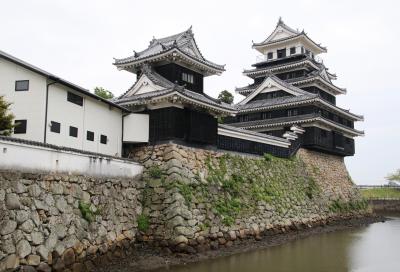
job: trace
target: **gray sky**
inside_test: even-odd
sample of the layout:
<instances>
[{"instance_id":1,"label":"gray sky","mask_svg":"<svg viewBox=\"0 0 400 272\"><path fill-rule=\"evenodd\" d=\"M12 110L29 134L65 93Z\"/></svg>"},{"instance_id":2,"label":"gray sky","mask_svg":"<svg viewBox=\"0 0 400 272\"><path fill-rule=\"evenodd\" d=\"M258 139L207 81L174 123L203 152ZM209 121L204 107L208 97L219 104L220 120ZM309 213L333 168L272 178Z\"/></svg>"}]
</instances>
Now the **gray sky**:
<instances>
[{"instance_id":1,"label":"gray sky","mask_svg":"<svg viewBox=\"0 0 400 272\"><path fill-rule=\"evenodd\" d=\"M211 1L207 0L197 1L117 1L39 0L35 1L3 0L1 4L0 29L0 49L88 89L101 86L121 95L135 80L134 75L124 71L119 71L112 65L113 57L125 57L146 47L153 36L160 37L183 31L192 25L196 40L204 56L211 61L226 65L226 72L221 76L214 76L206 79L205 86L207 94L215 96L223 89L233 91L234 87L248 84L252 81L241 74L244 68L248 68L256 61L257 52L251 48L251 41L261 41L272 32L280 15L291 28L304 29L312 39L328 47L328 53L321 55L327 67L339 76L336 85L347 88L349 94L340 96L337 100L339 106L365 116L365 122L356 124L357 128L365 130L367 136L356 138L356 155L346 160L351 175L358 184L383 183L385 175L400 167L400 108L400 93L398 85L400 53L400 17L398 13L400 6L395 0L317 1L307 0L283 1Z\"/></svg>"}]
</instances>

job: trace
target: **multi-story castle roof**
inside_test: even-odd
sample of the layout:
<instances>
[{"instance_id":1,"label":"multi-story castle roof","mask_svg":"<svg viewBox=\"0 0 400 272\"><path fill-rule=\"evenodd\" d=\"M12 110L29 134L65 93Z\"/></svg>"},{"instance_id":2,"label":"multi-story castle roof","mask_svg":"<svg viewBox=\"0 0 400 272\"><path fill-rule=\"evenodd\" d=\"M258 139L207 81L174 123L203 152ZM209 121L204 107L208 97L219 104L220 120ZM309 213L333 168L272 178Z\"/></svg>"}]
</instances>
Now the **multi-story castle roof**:
<instances>
[{"instance_id":1,"label":"multi-story castle roof","mask_svg":"<svg viewBox=\"0 0 400 272\"><path fill-rule=\"evenodd\" d=\"M153 38L147 48L139 52L134 51L133 55L126 58L119 59L115 59L114 65L115 65L120 69L136 72L143 63L153 63L173 59L176 61L181 62L201 72L202 74L207 75L221 74L224 70L225 65L216 64L204 58L200 51L194 38L194 35L192 31L192 26L188 29L180 33L162 38L157 39Z\"/></svg>"},{"instance_id":2,"label":"multi-story castle roof","mask_svg":"<svg viewBox=\"0 0 400 272\"><path fill-rule=\"evenodd\" d=\"M121 96L117 99L117 103L131 108L142 108L147 105L148 106L163 103L191 105L195 107L201 108L216 115L231 115L237 112L234 107L211 97L204 93L202 84L203 76L218 75L224 71L224 65L219 65L205 59L201 53L194 38L191 27L185 31L174 35L158 39L153 38L150 42L149 46L144 50L139 52L135 52L133 56L121 59L116 59L114 63L118 69L126 70L137 74L139 79ZM188 74L193 73L198 73L197 84L192 77L188 82L182 82L181 77L185 73ZM169 67L161 72L156 69L169 64L175 64L179 66ZM195 90L189 89L189 85L201 86ZM183 73L180 69L186 69Z\"/></svg>"}]
</instances>

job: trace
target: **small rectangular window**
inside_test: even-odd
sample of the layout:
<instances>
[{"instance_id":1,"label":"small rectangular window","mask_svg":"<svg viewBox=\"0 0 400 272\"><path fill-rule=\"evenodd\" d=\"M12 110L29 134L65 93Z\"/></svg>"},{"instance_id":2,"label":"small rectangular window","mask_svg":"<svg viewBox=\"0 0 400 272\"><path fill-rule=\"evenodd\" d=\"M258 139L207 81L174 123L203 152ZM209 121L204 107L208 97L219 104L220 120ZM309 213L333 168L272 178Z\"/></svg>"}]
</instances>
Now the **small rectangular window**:
<instances>
[{"instance_id":1,"label":"small rectangular window","mask_svg":"<svg viewBox=\"0 0 400 272\"><path fill-rule=\"evenodd\" d=\"M56 133L60 133L60 123L53 121L51 121L51 124L50 131Z\"/></svg>"},{"instance_id":2,"label":"small rectangular window","mask_svg":"<svg viewBox=\"0 0 400 272\"><path fill-rule=\"evenodd\" d=\"M273 57L273 53L271 52L270 51L267 55L267 59L272 59Z\"/></svg>"},{"instance_id":3,"label":"small rectangular window","mask_svg":"<svg viewBox=\"0 0 400 272\"><path fill-rule=\"evenodd\" d=\"M17 80L19 81L15 81L15 91L28 91L29 89L29 80Z\"/></svg>"},{"instance_id":4,"label":"small rectangular window","mask_svg":"<svg viewBox=\"0 0 400 272\"><path fill-rule=\"evenodd\" d=\"M87 131L87 140L90 141L94 141L94 132L90 131Z\"/></svg>"},{"instance_id":5,"label":"small rectangular window","mask_svg":"<svg viewBox=\"0 0 400 272\"><path fill-rule=\"evenodd\" d=\"M67 96L67 100L70 102L80 106L83 106L83 97L82 97L71 92L68 92Z\"/></svg>"},{"instance_id":6,"label":"small rectangular window","mask_svg":"<svg viewBox=\"0 0 400 272\"><path fill-rule=\"evenodd\" d=\"M105 135L101 135L100 138L100 143L103 144L107 144L107 136Z\"/></svg>"},{"instance_id":7,"label":"small rectangular window","mask_svg":"<svg viewBox=\"0 0 400 272\"><path fill-rule=\"evenodd\" d=\"M291 47L290 50L290 54L292 55L296 53L296 48L295 47Z\"/></svg>"},{"instance_id":8,"label":"small rectangular window","mask_svg":"<svg viewBox=\"0 0 400 272\"><path fill-rule=\"evenodd\" d=\"M286 57L286 48L282 48L284 49L277 50L277 58L280 59L278 58L282 58Z\"/></svg>"},{"instance_id":9,"label":"small rectangular window","mask_svg":"<svg viewBox=\"0 0 400 272\"><path fill-rule=\"evenodd\" d=\"M26 134L27 128L27 120L15 120L14 123L15 125L14 130L14 134Z\"/></svg>"},{"instance_id":10,"label":"small rectangular window","mask_svg":"<svg viewBox=\"0 0 400 272\"><path fill-rule=\"evenodd\" d=\"M182 80L189 83L193 84L194 82L194 76L191 74L186 73L182 73Z\"/></svg>"},{"instance_id":11,"label":"small rectangular window","mask_svg":"<svg viewBox=\"0 0 400 272\"><path fill-rule=\"evenodd\" d=\"M76 127L70 126L69 129L69 136L74 137L78 137L78 128Z\"/></svg>"}]
</instances>

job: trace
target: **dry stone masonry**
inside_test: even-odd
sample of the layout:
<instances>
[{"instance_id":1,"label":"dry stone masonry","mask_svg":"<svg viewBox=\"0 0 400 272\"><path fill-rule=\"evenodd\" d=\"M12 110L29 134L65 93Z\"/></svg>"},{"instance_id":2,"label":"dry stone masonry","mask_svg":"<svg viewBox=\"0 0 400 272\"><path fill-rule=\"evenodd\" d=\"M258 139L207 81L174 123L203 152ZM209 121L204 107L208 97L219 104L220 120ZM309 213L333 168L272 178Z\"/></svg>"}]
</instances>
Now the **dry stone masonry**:
<instances>
[{"instance_id":1,"label":"dry stone masonry","mask_svg":"<svg viewBox=\"0 0 400 272\"><path fill-rule=\"evenodd\" d=\"M163 144L153 147L144 147L131 151L135 158L143 163L146 169L142 176L127 178L97 178L64 174L26 173L11 171L0 171L0 271L11 271L21 268L26 271L95 271L97 266L114 258L122 258L135 249L134 245L143 243L162 249L166 254L172 251L190 253L231 246L245 239L260 239L264 235L279 233L324 224L329 220L361 215L367 212L366 207L350 179L342 158L301 149L296 157L289 159L281 159L267 155L260 157L186 147L174 144Z\"/></svg>"},{"instance_id":2,"label":"dry stone masonry","mask_svg":"<svg viewBox=\"0 0 400 272\"><path fill-rule=\"evenodd\" d=\"M69 268L73 271L82 271L88 267L93 267L97 257L105 254L109 257L115 256L120 257L125 255L134 241L137 227L136 218L141 212L141 206L138 200L143 184L138 176L130 179L106 179L77 176L42 174L34 174L0 171L0 271L11 270L20 266L31 272L33 267L38 271L62 271Z\"/></svg>"},{"instance_id":3,"label":"dry stone masonry","mask_svg":"<svg viewBox=\"0 0 400 272\"><path fill-rule=\"evenodd\" d=\"M259 157L185 147L173 144L165 144L150 148L141 148L132 152L138 160L142 160L147 170L144 176L146 186L145 190L147 197L143 202L143 212L148 218L149 224L148 228L139 232L139 239L152 242L159 246L167 246L170 250L190 253L227 246L247 237L254 237L258 240L263 234L284 232L288 230L305 228L325 223L329 220L350 216L361 215L367 212L367 206L352 182L347 171L342 157L324 154L303 149L293 159L281 159L267 155Z\"/></svg>"}]
</instances>

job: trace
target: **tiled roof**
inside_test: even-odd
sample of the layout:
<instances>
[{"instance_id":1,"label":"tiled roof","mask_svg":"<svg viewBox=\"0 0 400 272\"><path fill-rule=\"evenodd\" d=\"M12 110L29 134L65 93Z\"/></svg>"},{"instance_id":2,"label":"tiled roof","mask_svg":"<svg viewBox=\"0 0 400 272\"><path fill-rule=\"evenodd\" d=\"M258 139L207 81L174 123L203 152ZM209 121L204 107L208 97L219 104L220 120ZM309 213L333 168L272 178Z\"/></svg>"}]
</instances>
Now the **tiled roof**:
<instances>
[{"instance_id":1,"label":"tiled roof","mask_svg":"<svg viewBox=\"0 0 400 272\"><path fill-rule=\"evenodd\" d=\"M220 65L207 60L204 58L199 49L194 38L194 35L191 28L183 32L177 34L162 38L158 39L153 38L148 47L144 50L139 52L135 52L135 54L129 57L120 59L115 59L114 65L132 64L153 57L167 53L172 53L175 49L181 53L185 56L195 60L201 63L212 67L219 70L224 71L224 65Z\"/></svg>"},{"instance_id":2,"label":"tiled roof","mask_svg":"<svg viewBox=\"0 0 400 272\"><path fill-rule=\"evenodd\" d=\"M234 106L223 102L209 96L203 93L202 94L194 92L184 88L184 86L180 86L169 81L165 78L160 75L149 66L142 72L151 80L156 84L164 88L163 89L155 91L139 94L128 96L123 96L127 94L126 93L115 101L117 104L124 105L143 105L148 104L151 100L155 100L168 98L174 95L179 95L182 99L187 100L196 103L205 104L217 111L226 112L234 115L237 111Z\"/></svg>"},{"instance_id":3,"label":"tiled roof","mask_svg":"<svg viewBox=\"0 0 400 272\"><path fill-rule=\"evenodd\" d=\"M124 158L115 156L108 155L94 152L87 151L73 148L61 146L45 143L29 140L23 139L7 136L1 136L0 134L0 140L3 141L18 143L28 145L47 148L58 151L62 151L78 153L87 155L95 157L100 157L112 159L116 159L129 161L134 162L134 161L128 158Z\"/></svg>"},{"instance_id":4,"label":"tiled roof","mask_svg":"<svg viewBox=\"0 0 400 272\"><path fill-rule=\"evenodd\" d=\"M245 129L243 129L239 127L232 126L232 124L226 125L228 124L218 124L218 127L221 128L246 134L261 137L272 140L286 142L286 143L289 142L287 139L270 135L253 131Z\"/></svg>"},{"instance_id":5,"label":"tiled roof","mask_svg":"<svg viewBox=\"0 0 400 272\"><path fill-rule=\"evenodd\" d=\"M271 73L267 73L266 77L264 80L264 81L270 78L277 82L279 84L296 93L303 94L308 94L308 92L301 89L288 83L285 81L278 78L278 77ZM240 92L238 93L245 92L251 92L256 91L259 86L263 84L264 83L259 83L261 84L252 84L244 87L238 88L236 88L236 92Z\"/></svg>"},{"instance_id":6,"label":"tiled roof","mask_svg":"<svg viewBox=\"0 0 400 272\"><path fill-rule=\"evenodd\" d=\"M274 107L278 107L287 104L298 102L310 101L311 100L318 97L318 95L309 93L304 95L296 96L286 96L270 99L265 99L261 100L251 101L246 104L241 105L237 105L237 109L241 112L245 112L249 110L253 110L259 108Z\"/></svg>"},{"instance_id":7,"label":"tiled roof","mask_svg":"<svg viewBox=\"0 0 400 272\"><path fill-rule=\"evenodd\" d=\"M301 115L286 117L259 120L245 122L231 123L230 125L240 128L251 129L266 127L274 127L287 125L308 123L316 121L321 121L329 125L338 127L345 131L353 133L357 135L364 135L364 132L343 125L339 123L334 122L321 116L321 114L317 113L313 113L309 114Z\"/></svg>"}]
</instances>

